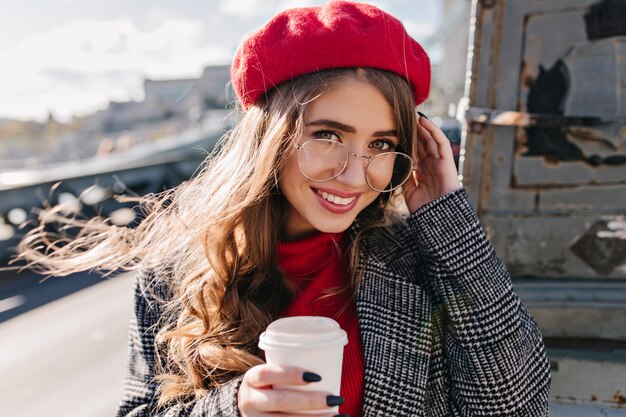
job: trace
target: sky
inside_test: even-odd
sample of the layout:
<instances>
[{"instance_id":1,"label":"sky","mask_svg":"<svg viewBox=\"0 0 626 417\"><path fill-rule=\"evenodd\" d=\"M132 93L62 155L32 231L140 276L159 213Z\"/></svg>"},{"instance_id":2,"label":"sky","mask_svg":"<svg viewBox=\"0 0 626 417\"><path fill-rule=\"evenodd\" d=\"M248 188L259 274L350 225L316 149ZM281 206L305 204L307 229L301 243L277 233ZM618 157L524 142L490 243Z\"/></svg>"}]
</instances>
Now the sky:
<instances>
[{"instance_id":1,"label":"sky","mask_svg":"<svg viewBox=\"0 0 626 417\"><path fill-rule=\"evenodd\" d=\"M109 101L143 100L143 78L162 79L200 76L204 65L229 64L239 42L246 33L259 27L276 13L286 8L320 4L322 0L105 0L32 0L22 1L0 0L0 119L45 120L50 113L59 120L68 121L74 115L84 115L107 107ZM420 42L435 31L441 18L441 0L361 0L379 7L399 18L413 37Z\"/></svg>"}]
</instances>

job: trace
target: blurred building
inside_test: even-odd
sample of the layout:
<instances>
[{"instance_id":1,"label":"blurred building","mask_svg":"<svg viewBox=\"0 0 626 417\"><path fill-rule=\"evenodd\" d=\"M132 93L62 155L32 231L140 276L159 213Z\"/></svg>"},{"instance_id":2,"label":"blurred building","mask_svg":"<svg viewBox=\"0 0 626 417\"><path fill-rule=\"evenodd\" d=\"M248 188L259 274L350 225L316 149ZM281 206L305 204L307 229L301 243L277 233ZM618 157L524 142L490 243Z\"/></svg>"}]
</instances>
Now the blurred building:
<instances>
[{"instance_id":1,"label":"blurred building","mask_svg":"<svg viewBox=\"0 0 626 417\"><path fill-rule=\"evenodd\" d=\"M131 130L146 124L164 121L177 121L181 123L198 122L206 111L214 109L224 109L233 96L228 90L228 85L230 78L228 65L206 67L200 78L168 79L155 80L151 79L144 79L144 100L137 102L111 102L108 108L81 119L84 131L93 132L116 132L124 130Z\"/></svg>"}]
</instances>

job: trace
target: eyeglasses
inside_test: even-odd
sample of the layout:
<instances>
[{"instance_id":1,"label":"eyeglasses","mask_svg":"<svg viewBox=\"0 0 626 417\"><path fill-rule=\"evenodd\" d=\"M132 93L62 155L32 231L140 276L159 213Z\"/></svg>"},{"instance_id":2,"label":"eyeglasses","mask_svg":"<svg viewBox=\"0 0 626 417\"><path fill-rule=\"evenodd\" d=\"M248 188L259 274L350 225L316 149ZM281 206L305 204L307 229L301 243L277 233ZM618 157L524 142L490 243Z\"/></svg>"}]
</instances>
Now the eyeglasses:
<instances>
[{"instance_id":1,"label":"eyeglasses","mask_svg":"<svg viewBox=\"0 0 626 417\"><path fill-rule=\"evenodd\" d=\"M379 192L389 192L395 190L407 181L416 166L409 155L399 152L389 152L373 150L372 155L360 155L352 152L343 144L336 141L324 139L314 139L302 144L295 145L299 151L298 158L299 169L306 178L315 182L327 182L339 176L346 168L350 156L363 158L367 160L365 164L365 178L368 185L372 190Z\"/></svg>"}]
</instances>

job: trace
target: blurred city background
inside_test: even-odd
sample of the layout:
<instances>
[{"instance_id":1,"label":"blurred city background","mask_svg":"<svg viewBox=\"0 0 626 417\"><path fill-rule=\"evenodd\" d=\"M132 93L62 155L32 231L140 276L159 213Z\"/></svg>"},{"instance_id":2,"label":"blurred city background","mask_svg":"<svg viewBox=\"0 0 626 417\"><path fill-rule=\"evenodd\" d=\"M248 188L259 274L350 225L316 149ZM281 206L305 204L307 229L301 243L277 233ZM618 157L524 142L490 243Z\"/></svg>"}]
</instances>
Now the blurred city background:
<instances>
[{"instance_id":1,"label":"blurred city background","mask_svg":"<svg viewBox=\"0 0 626 417\"><path fill-rule=\"evenodd\" d=\"M443 128L451 142L463 181L497 250L514 276L514 285L544 332L553 364L552 416L626 416L626 171L626 0L536 0L516 3L492 0L367 0L398 17L432 57L432 95L420 109ZM0 267L6 267L21 236L28 230L38 208L61 203L66 212L109 217L114 224L132 227L139 214L134 204L117 202L115 196L158 192L188 179L234 121L230 114L235 98L229 84L229 63L240 39L282 9L323 3L303 0L208 0L152 1L34 0L7 5L0 17ZM0 273L0 416L111 416L121 395L126 358L126 333L132 306L131 275L104 278L88 273L46 279L31 272L10 270Z\"/></svg>"}]
</instances>

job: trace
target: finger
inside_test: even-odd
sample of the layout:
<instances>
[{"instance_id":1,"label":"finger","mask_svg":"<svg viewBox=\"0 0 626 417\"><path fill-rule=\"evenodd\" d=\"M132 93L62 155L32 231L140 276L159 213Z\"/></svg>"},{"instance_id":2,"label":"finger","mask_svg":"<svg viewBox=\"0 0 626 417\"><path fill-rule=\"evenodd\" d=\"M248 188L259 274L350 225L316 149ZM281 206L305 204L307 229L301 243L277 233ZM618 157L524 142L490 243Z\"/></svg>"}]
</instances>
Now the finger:
<instances>
[{"instance_id":1,"label":"finger","mask_svg":"<svg viewBox=\"0 0 626 417\"><path fill-rule=\"evenodd\" d=\"M251 397L251 399L255 404L257 410L265 412L296 412L312 410L326 410L332 407L340 405L344 402L343 398L319 391L301 391L285 389L272 389L270 390L255 390Z\"/></svg>"},{"instance_id":2,"label":"finger","mask_svg":"<svg viewBox=\"0 0 626 417\"><path fill-rule=\"evenodd\" d=\"M417 128L420 130L422 139L428 155L430 155L438 159L440 157L439 153L438 146L435 140L434 140L430 131L420 124ZM420 118L420 120L424 119L425 118Z\"/></svg>"},{"instance_id":3,"label":"finger","mask_svg":"<svg viewBox=\"0 0 626 417\"><path fill-rule=\"evenodd\" d=\"M245 375L246 382L253 387L258 388L276 384L295 385L304 385L321 380L320 376L298 367L262 364L252 368Z\"/></svg>"},{"instance_id":4,"label":"finger","mask_svg":"<svg viewBox=\"0 0 626 417\"><path fill-rule=\"evenodd\" d=\"M418 124L417 127L417 138L418 136L417 143L418 155L421 160L428 156L428 150L427 146L429 139L427 130Z\"/></svg>"},{"instance_id":5,"label":"finger","mask_svg":"<svg viewBox=\"0 0 626 417\"><path fill-rule=\"evenodd\" d=\"M420 125L429 132L430 135L436 143L440 151L440 155L445 154L449 156L451 155L451 148L450 143L448 139L442 130L435 124L431 121L423 117L419 119Z\"/></svg>"}]
</instances>

